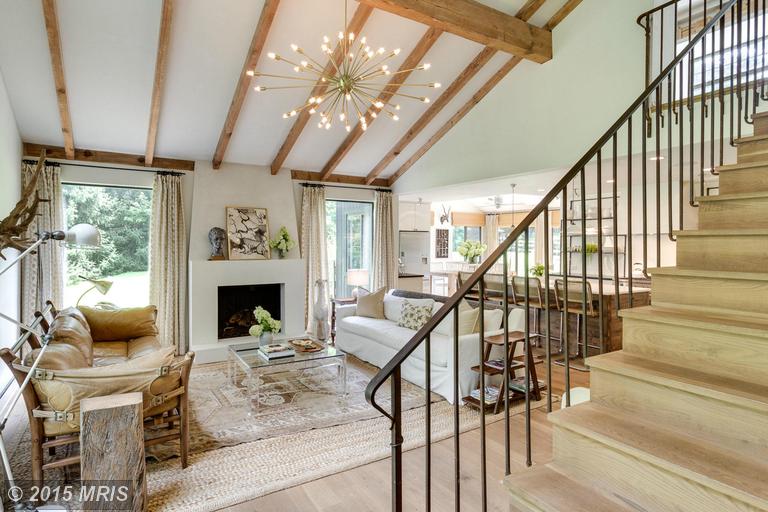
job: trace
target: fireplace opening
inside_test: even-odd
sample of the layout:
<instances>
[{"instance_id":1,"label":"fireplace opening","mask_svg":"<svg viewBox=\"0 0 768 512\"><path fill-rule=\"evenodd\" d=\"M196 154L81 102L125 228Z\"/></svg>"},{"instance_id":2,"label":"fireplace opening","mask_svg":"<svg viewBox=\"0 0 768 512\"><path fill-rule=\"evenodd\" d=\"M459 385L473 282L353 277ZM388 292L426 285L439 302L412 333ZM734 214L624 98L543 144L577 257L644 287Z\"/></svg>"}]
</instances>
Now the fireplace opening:
<instances>
[{"instance_id":1,"label":"fireplace opening","mask_svg":"<svg viewBox=\"0 0 768 512\"><path fill-rule=\"evenodd\" d=\"M218 338L223 339L249 336L248 330L256 322L252 312L258 305L270 312L273 318L282 321L283 303L283 284L259 284L254 285L218 286Z\"/></svg>"}]
</instances>

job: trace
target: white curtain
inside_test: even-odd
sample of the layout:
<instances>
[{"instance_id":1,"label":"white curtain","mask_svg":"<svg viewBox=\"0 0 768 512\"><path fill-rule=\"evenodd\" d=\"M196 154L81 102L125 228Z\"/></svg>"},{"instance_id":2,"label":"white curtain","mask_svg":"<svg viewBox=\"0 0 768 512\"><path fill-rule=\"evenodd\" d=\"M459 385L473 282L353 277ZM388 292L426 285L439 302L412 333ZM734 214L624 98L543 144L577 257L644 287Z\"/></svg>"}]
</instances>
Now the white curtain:
<instances>
[{"instance_id":1,"label":"white curtain","mask_svg":"<svg viewBox=\"0 0 768 512\"><path fill-rule=\"evenodd\" d=\"M393 192L385 191L375 191L373 247L373 291L383 287L388 289L395 288L397 280L397 263L395 243L393 199Z\"/></svg>"},{"instance_id":2,"label":"white curtain","mask_svg":"<svg viewBox=\"0 0 768 512\"><path fill-rule=\"evenodd\" d=\"M302 206L301 252L305 262L305 326L307 332L315 334L314 309L315 302L319 299L323 304L327 305L329 300L327 296L327 281L325 286L318 288L316 282L328 279L328 266L326 240L326 199L325 188L321 186L305 185L303 189ZM316 292L322 292L322 297L316 297Z\"/></svg>"},{"instance_id":3,"label":"white curtain","mask_svg":"<svg viewBox=\"0 0 768 512\"><path fill-rule=\"evenodd\" d=\"M57 308L63 308L64 268L64 256L61 242L50 241L37 248L37 254L30 255L21 262L21 310L23 322L31 322L35 311L42 310L47 300L51 300ZM37 217L30 226L28 233L31 238L38 232L61 230L65 228L64 221L59 165L45 165L38 179L37 190L40 198L48 200L39 204ZM22 186L31 180L37 164L22 163Z\"/></svg>"},{"instance_id":4,"label":"white curtain","mask_svg":"<svg viewBox=\"0 0 768 512\"><path fill-rule=\"evenodd\" d=\"M176 345L179 355L188 352L188 342L185 329L186 317L187 256L186 235L181 176L158 173L154 179L150 241L150 302L158 307L158 318L157 322L161 343L166 346Z\"/></svg>"},{"instance_id":5,"label":"white curtain","mask_svg":"<svg viewBox=\"0 0 768 512\"><path fill-rule=\"evenodd\" d=\"M499 214L485 214L485 222L483 230L483 243L486 244L488 248L486 252L484 253L487 258L498 246Z\"/></svg>"}]
</instances>

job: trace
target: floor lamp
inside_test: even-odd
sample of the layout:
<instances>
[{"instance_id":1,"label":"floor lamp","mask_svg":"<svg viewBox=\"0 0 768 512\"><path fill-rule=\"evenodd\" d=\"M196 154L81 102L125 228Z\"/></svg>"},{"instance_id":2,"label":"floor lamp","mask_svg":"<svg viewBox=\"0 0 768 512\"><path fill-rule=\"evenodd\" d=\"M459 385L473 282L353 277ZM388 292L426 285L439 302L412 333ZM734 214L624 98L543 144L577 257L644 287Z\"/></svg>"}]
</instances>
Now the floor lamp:
<instances>
[{"instance_id":1,"label":"floor lamp","mask_svg":"<svg viewBox=\"0 0 768 512\"><path fill-rule=\"evenodd\" d=\"M15 486L9 458L2 434L9 418L24 390L29 383L36 369L52 338L50 334L40 334L36 329L39 325L40 319L36 319L31 325L27 325L4 314L0 313L0 317L17 325L23 331L12 349L14 353L18 351L31 334L39 334L41 347L27 375L24 380L14 393L0 416L0 456L10 489ZM0 276L20 262L41 245L50 241L64 242L67 246L76 246L97 248L102 244L99 230L90 224L78 224L65 231L42 232L38 234L38 239L0 271Z\"/></svg>"}]
</instances>

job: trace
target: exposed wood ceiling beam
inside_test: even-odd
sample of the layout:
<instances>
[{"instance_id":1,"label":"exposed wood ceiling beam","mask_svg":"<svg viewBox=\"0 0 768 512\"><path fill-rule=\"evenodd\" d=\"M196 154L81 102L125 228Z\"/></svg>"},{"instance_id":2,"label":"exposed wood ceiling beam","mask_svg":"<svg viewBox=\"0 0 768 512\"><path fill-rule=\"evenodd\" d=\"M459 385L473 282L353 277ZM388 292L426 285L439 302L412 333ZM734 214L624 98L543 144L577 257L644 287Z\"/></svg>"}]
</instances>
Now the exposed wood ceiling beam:
<instances>
[{"instance_id":1,"label":"exposed wood ceiling beam","mask_svg":"<svg viewBox=\"0 0 768 512\"><path fill-rule=\"evenodd\" d=\"M302 109L299 113L288 135L280 148L271 165L271 173L274 175L278 173L295 145L307 124L311 116L306 109ZM352 33L359 34L372 13L374 8L361 4L357 8L347 27L347 33ZM335 49L332 58L326 65L323 72L324 75L328 75L333 74L335 69L340 66L343 58L342 47L339 43ZM317 84L310 93L309 98L321 96L324 94L328 86L324 83L318 80Z\"/></svg>"},{"instance_id":2,"label":"exposed wood ceiling beam","mask_svg":"<svg viewBox=\"0 0 768 512\"><path fill-rule=\"evenodd\" d=\"M149 126L145 154L145 161L147 166L152 166L155 152L162 94L166 75L166 67L172 20L174 0L163 0L160 28L153 88L151 103Z\"/></svg>"},{"instance_id":3,"label":"exposed wood ceiling beam","mask_svg":"<svg viewBox=\"0 0 768 512\"><path fill-rule=\"evenodd\" d=\"M473 96L470 100L466 103L423 145L389 177L388 182L391 186L404 174L433 146L497 85L509 72L521 62L521 57L513 57L502 66ZM552 31L571 12L577 7L581 0L570 0L544 25Z\"/></svg>"},{"instance_id":4,"label":"exposed wood ceiling beam","mask_svg":"<svg viewBox=\"0 0 768 512\"><path fill-rule=\"evenodd\" d=\"M24 156L37 158L45 148L47 154L47 158L55 160L66 160L145 167L145 156L139 155L75 148L72 156L68 155L65 148L54 146L43 145L25 142L23 148ZM194 171L195 165L194 161L155 157L152 167L177 171Z\"/></svg>"},{"instance_id":5,"label":"exposed wood ceiling beam","mask_svg":"<svg viewBox=\"0 0 768 512\"><path fill-rule=\"evenodd\" d=\"M382 173L413 140L445 107L498 51L486 46L474 59L445 90L395 145L369 173L366 178L366 182L370 184Z\"/></svg>"},{"instance_id":6,"label":"exposed wood ceiling beam","mask_svg":"<svg viewBox=\"0 0 768 512\"><path fill-rule=\"evenodd\" d=\"M377 101L386 105L397 92L403 83L405 83L412 72L418 65L442 34L443 30L432 27L427 30L411 52L403 62L398 71L394 73L388 84L384 87L378 96ZM327 180L354 145L364 134L362 123L358 122L323 168L321 174L322 180ZM376 120L371 114L376 112L375 106L371 105L364 115L369 119L368 127Z\"/></svg>"},{"instance_id":7,"label":"exposed wood ceiling beam","mask_svg":"<svg viewBox=\"0 0 768 512\"><path fill-rule=\"evenodd\" d=\"M64 141L64 148L67 154L71 158L74 154L74 142L71 118L68 101L63 65L60 34L55 0L42 0L42 5L50 53L53 76L55 85L62 132Z\"/></svg>"},{"instance_id":8,"label":"exposed wood ceiling beam","mask_svg":"<svg viewBox=\"0 0 768 512\"><path fill-rule=\"evenodd\" d=\"M371 184L422 131L455 97L477 73L498 51L486 46L426 111L411 127L405 134L371 171L366 178L366 183ZM519 18L527 22L543 4L546 0L529 0L515 15Z\"/></svg>"},{"instance_id":9,"label":"exposed wood ceiling beam","mask_svg":"<svg viewBox=\"0 0 768 512\"><path fill-rule=\"evenodd\" d=\"M444 30L495 49L541 63L552 59L552 41L551 32L543 28L536 27L516 17L497 10L473 0L358 0L366 4L424 24Z\"/></svg>"},{"instance_id":10,"label":"exposed wood ceiling beam","mask_svg":"<svg viewBox=\"0 0 768 512\"><path fill-rule=\"evenodd\" d=\"M568 0L550 19L546 24L544 28L551 31L558 25L580 4L582 0Z\"/></svg>"},{"instance_id":11,"label":"exposed wood ceiling beam","mask_svg":"<svg viewBox=\"0 0 768 512\"><path fill-rule=\"evenodd\" d=\"M387 179L377 179L370 183L366 183L366 178L362 176L339 175L335 174L324 180L321 179L321 173L315 172L292 170L291 175L293 180L308 181L313 181L318 182L323 181L326 183L337 183L353 185L369 185L377 187L388 187L388 183Z\"/></svg>"},{"instance_id":12,"label":"exposed wood ceiling beam","mask_svg":"<svg viewBox=\"0 0 768 512\"><path fill-rule=\"evenodd\" d=\"M518 11L515 16L525 21L529 21L538 10L545 2L547 0L528 0Z\"/></svg>"},{"instance_id":13,"label":"exposed wood ceiling beam","mask_svg":"<svg viewBox=\"0 0 768 512\"><path fill-rule=\"evenodd\" d=\"M252 79L245 73L249 70L255 69L265 44L271 26L281 0L265 0L263 8L252 39L251 44L241 71L231 104L215 151L212 163L214 168L218 169L222 162L233 133Z\"/></svg>"}]
</instances>

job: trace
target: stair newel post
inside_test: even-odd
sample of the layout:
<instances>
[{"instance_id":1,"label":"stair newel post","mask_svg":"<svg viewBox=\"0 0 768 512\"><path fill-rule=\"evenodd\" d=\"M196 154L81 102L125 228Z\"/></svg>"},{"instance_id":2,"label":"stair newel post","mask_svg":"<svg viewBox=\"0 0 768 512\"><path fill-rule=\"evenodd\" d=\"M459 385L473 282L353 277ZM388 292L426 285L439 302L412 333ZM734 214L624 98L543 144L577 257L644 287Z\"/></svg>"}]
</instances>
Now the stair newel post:
<instances>
[{"instance_id":1,"label":"stair newel post","mask_svg":"<svg viewBox=\"0 0 768 512\"><path fill-rule=\"evenodd\" d=\"M552 379L551 375L552 371L551 350L550 311L550 219L549 204L544 208L544 277L545 287L544 292L545 310L545 339L546 383L548 392L547 395L547 411L552 413Z\"/></svg>"},{"instance_id":2,"label":"stair newel post","mask_svg":"<svg viewBox=\"0 0 768 512\"><path fill-rule=\"evenodd\" d=\"M485 275L483 274L478 281L479 297L479 312L478 319L479 329L480 385L481 418L480 422L481 478L481 510L484 512L487 510L487 468L486 461L487 457L486 448L486 412L485 366L484 358L485 348L485 295L486 291L485 286Z\"/></svg>"},{"instance_id":3,"label":"stair newel post","mask_svg":"<svg viewBox=\"0 0 768 512\"><path fill-rule=\"evenodd\" d=\"M531 427L530 380L530 363L531 359L530 346L530 296L529 273L529 227L525 225L524 234L524 266L525 286L524 290L525 314L525 334L524 347L525 369L524 383L525 387L525 425L526 447L526 464L529 468L532 464ZM508 385L504 393L509 394Z\"/></svg>"},{"instance_id":4,"label":"stair newel post","mask_svg":"<svg viewBox=\"0 0 768 512\"><path fill-rule=\"evenodd\" d=\"M564 302L561 313L563 320L560 334L564 358L565 402L566 407L570 407L570 357L568 329L568 309L567 305L568 289L568 270L569 250L567 241L568 239L568 230L567 185L562 188L562 203L561 210L562 214L561 253L561 259L564 293Z\"/></svg>"},{"instance_id":5,"label":"stair newel post","mask_svg":"<svg viewBox=\"0 0 768 512\"><path fill-rule=\"evenodd\" d=\"M505 433L504 437L505 455L505 475L511 474L510 448L509 387L509 367L511 356L509 352L509 284L508 261L508 251L506 250L502 254L503 278L503 310L504 314L503 319L504 343L504 357L505 363L502 377L504 384L504 423Z\"/></svg>"},{"instance_id":6,"label":"stair newel post","mask_svg":"<svg viewBox=\"0 0 768 512\"><path fill-rule=\"evenodd\" d=\"M588 353L587 324L587 267L588 263L586 246L587 242L586 233L586 196L585 173L585 168L582 168L579 175L580 181L581 201L581 225L582 255L581 292L582 298L581 302L583 319L580 336L582 337L583 345L582 363L583 365ZM598 231L598 238L601 238L601 229L599 226ZM597 258L601 257L598 250ZM601 200L599 195L598 197L598 204ZM614 211L614 218L616 217Z\"/></svg>"},{"instance_id":7,"label":"stair newel post","mask_svg":"<svg viewBox=\"0 0 768 512\"><path fill-rule=\"evenodd\" d=\"M402 512L403 508L403 491L402 472L403 468L402 453L402 445L403 441L402 432L402 414L401 391L401 368L398 364L393 371L391 378L391 414L392 418L391 435L392 479L392 512Z\"/></svg>"},{"instance_id":8,"label":"stair newel post","mask_svg":"<svg viewBox=\"0 0 768 512\"><path fill-rule=\"evenodd\" d=\"M458 377L459 371L459 308L458 303L453 311L453 387L454 409L454 504L455 512L460 512L460 438L459 440L460 426L459 416L460 402Z\"/></svg>"},{"instance_id":9,"label":"stair newel post","mask_svg":"<svg viewBox=\"0 0 768 512\"><path fill-rule=\"evenodd\" d=\"M431 334L428 334L424 341L425 345L425 441L425 510L428 512L431 510Z\"/></svg>"}]
</instances>

